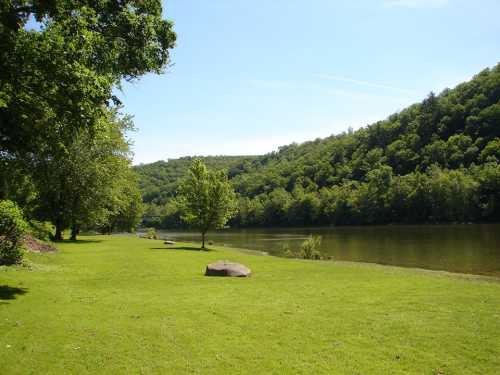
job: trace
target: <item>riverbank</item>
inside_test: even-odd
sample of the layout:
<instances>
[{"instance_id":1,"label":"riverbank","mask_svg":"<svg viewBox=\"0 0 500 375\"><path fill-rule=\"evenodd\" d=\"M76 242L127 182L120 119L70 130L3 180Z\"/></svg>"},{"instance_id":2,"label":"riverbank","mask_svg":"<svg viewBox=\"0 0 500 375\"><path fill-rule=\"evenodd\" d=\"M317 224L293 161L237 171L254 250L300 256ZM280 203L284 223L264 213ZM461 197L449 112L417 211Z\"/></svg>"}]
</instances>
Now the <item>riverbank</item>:
<instances>
[{"instance_id":1,"label":"riverbank","mask_svg":"<svg viewBox=\"0 0 500 375\"><path fill-rule=\"evenodd\" d=\"M408 269L337 262L315 262L254 255L216 246L210 251L198 251L195 245L183 243L167 248L162 242L129 237L93 236L76 243L66 242L58 245L59 251L54 254L28 254L31 267L0 269L0 374L59 373L95 374L220 373L375 374L492 374L500 372L500 297L500 283L483 279ZM206 264L219 259L228 259L246 264L254 272L249 279L208 278L203 276Z\"/></svg>"},{"instance_id":2,"label":"riverbank","mask_svg":"<svg viewBox=\"0 0 500 375\"><path fill-rule=\"evenodd\" d=\"M321 227L297 228L264 228L219 230L209 234L208 238L216 244L267 252L272 255L283 256L288 250L299 251L301 244L311 235L323 237L319 250L325 255L337 260L372 263L443 271L491 276L500 278L500 224L472 224L470 225L422 225ZM178 231L157 231L162 238L168 238L186 242L199 241L199 234L194 232Z\"/></svg>"}]
</instances>

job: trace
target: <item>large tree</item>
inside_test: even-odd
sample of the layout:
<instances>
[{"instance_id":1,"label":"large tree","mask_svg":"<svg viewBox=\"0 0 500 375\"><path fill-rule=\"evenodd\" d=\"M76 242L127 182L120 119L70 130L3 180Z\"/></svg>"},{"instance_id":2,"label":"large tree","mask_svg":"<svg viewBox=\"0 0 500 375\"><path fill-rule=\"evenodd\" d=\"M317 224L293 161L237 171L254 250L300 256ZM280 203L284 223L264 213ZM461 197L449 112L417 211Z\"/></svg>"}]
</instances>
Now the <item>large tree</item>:
<instances>
[{"instance_id":1,"label":"large tree","mask_svg":"<svg viewBox=\"0 0 500 375\"><path fill-rule=\"evenodd\" d=\"M236 212L236 197L232 187L228 180L227 175L224 171L209 171L203 162L199 159L195 159L188 171L188 175L179 187L179 201L183 214L182 218L191 226L201 232L202 238L202 249L205 249L205 235L209 230L223 228L226 223Z\"/></svg>"},{"instance_id":2,"label":"large tree","mask_svg":"<svg viewBox=\"0 0 500 375\"><path fill-rule=\"evenodd\" d=\"M121 117L114 111L109 111L108 116L101 119L101 126L95 131L91 133L87 130L80 131L66 148L67 152L63 155L49 158L34 156L31 162L33 178L39 197L38 217L50 221L56 226L55 239L60 241L63 229L72 228L72 239L75 239L80 227L97 227L110 226L111 222L117 220L119 213L127 211L130 205L135 204L134 198L136 182L130 169L131 155L128 142L123 134L133 126L128 117Z\"/></svg>"},{"instance_id":3,"label":"large tree","mask_svg":"<svg viewBox=\"0 0 500 375\"><path fill-rule=\"evenodd\" d=\"M162 18L161 0L92 0L63 0L59 1L23 0L0 0L0 153L21 156L42 152L48 155L65 152L65 148L78 130L85 129L93 130L98 124L105 108L116 104L119 100L113 96L113 90L123 79L132 80L148 72L160 72L169 64L169 49L173 47L176 39L172 23ZM38 22L29 31L26 26L30 17Z\"/></svg>"},{"instance_id":4,"label":"large tree","mask_svg":"<svg viewBox=\"0 0 500 375\"><path fill-rule=\"evenodd\" d=\"M137 191L125 186L135 180L130 175L128 158L120 154L120 136L113 137L116 127L109 117L121 103L112 91L124 80L133 80L148 72L160 73L169 63L169 49L173 48L176 39L172 22L162 18L161 0L63 0L53 1L31 0L0 0L0 172L5 172L19 180L26 175L30 186L34 184L39 216L52 220L56 226L56 237L61 238L62 229L71 226L75 236L79 226L89 223L104 223L113 216L116 222L131 222L140 210L137 204ZM0 184L0 196L29 199L31 191L21 191L12 183L6 183L7 175L2 173ZM130 217L126 220L118 219L126 213Z\"/></svg>"}]
</instances>

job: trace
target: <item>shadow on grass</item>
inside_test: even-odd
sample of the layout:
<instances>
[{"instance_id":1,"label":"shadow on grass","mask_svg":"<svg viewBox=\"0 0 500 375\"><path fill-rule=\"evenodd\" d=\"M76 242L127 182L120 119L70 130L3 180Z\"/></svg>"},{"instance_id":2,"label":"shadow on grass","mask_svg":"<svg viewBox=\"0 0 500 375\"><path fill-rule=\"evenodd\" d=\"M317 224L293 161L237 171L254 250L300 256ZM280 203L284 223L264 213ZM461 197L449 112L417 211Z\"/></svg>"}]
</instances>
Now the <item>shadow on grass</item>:
<instances>
[{"instance_id":1,"label":"shadow on grass","mask_svg":"<svg viewBox=\"0 0 500 375\"><path fill-rule=\"evenodd\" d=\"M187 246L181 246L177 247L171 246L173 247L167 246L163 247L159 247L149 248L152 250L171 250L190 251L196 251L205 252L212 251L212 250L207 248L203 249L199 248L201 247Z\"/></svg>"},{"instance_id":2,"label":"shadow on grass","mask_svg":"<svg viewBox=\"0 0 500 375\"><path fill-rule=\"evenodd\" d=\"M27 289L25 288L12 287L5 285L0 285L0 301L7 300L11 300L15 299L18 295L23 295L27 293Z\"/></svg>"},{"instance_id":3,"label":"shadow on grass","mask_svg":"<svg viewBox=\"0 0 500 375\"><path fill-rule=\"evenodd\" d=\"M78 240L63 239L65 240L55 241L55 243L59 243L59 244L64 243L77 244L75 245L83 244L100 243L104 240L94 240L76 239Z\"/></svg>"}]
</instances>

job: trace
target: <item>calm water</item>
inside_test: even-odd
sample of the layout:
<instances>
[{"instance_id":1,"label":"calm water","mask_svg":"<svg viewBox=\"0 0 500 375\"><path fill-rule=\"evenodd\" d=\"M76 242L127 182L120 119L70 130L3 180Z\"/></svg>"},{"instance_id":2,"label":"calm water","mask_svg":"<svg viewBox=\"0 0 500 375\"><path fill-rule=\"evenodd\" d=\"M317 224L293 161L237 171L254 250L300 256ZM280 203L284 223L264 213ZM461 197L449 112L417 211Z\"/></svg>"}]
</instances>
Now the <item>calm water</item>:
<instances>
[{"instance_id":1,"label":"calm water","mask_svg":"<svg viewBox=\"0 0 500 375\"><path fill-rule=\"evenodd\" d=\"M274 255L281 255L285 246L289 246L293 250L298 250L302 242L311 234L322 236L322 251L331 255L337 260L368 262L409 267L415 267L456 272L500 276L500 224L489 224L487 225L442 225L355 227L287 228L227 230L210 233L207 238L216 244L262 251ZM196 233L187 232L159 231L162 238L190 241L200 241L200 236Z\"/></svg>"}]
</instances>

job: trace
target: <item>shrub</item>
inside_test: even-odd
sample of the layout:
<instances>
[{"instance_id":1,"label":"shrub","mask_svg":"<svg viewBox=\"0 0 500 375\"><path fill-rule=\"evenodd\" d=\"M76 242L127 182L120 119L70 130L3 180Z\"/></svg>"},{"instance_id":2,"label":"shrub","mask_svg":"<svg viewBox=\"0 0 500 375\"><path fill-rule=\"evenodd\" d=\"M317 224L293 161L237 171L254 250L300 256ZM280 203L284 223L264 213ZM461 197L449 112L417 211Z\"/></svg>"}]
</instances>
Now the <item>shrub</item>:
<instances>
[{"instance_id":1,"label":"shrub","mask_svg":"<svg viewBox=\"0 0 500 375\"><path fill-rule=\"evenodd\" d=\"M156 239L158 238L156 232L155 228L149 228L146 235L146 238L151 239Z\"/></svg>"},{"instance_id":2,"label":"shrub","mask_svg":"<svg viewBox=\"0 0 500 375\"><path fill-rule=\"evenodd\" d=\"M281 245L281 254L286 257L293 258L297 257L297 254L291 249L289 244L287 243Z\"/></svg>"},{"instance_id":3,"label":"shrub","mask_svg":"<svg viewBox=\"0 0 500 375\"><path fill-rule=\"evenodd\" d=\"M54 229L53 225L48 222L42 222L34 220L30 220L32 221L29 221L29 231L32 236L40 240L45 241L51 240L53 236Z\"/></svg>"},{"instance_id":4,"label":"shrub","mask_svg":"<svg viewBox=\"0 0 500 375\"><path fill-rule=\"evenodd\" d=\"M27 225L23 217L23 211L13 202L8 200L0 201L0 265L9 265L21 262L23 253L22 246L23 236L27 229Z\"/></svg>"},{"instance_id":5,"label":"shrub","mask_svg":"<svg viewBox=\"0 0 500 375\"><path fill-rule=\"evenodd\" d=\"M312 235L302 243L300 251L299 256L304 259L321 259L323 258L319 248L321 244L322 238L321 236L312 236Z\"/></svg>"}]
</instances>

